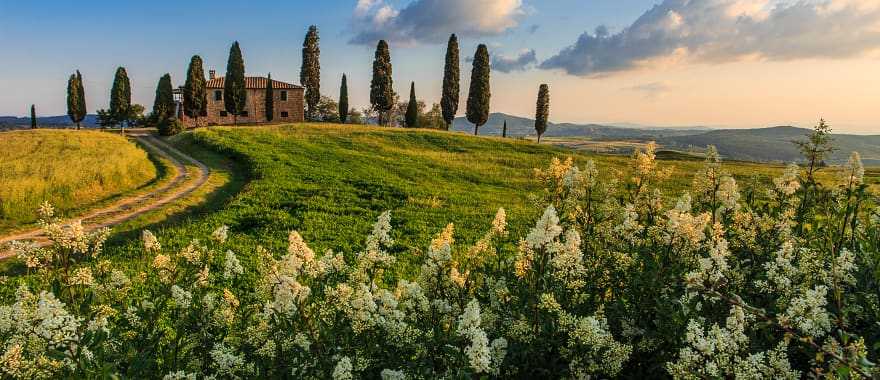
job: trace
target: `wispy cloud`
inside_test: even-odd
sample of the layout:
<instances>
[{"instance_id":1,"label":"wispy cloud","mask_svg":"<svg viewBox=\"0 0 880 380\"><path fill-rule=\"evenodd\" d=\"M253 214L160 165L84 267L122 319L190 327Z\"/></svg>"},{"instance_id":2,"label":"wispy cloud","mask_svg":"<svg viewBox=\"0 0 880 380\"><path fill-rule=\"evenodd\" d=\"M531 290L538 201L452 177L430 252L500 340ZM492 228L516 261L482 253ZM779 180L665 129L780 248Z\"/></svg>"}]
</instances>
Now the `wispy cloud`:
<instances>
[{"instance_id":1,"label":"wispy cloud","mask_svg":"<svg viewBox=\"0 0 880 380\"><path fill-rule=\"evenodd\" d=\"M464 36L484 36L501 34L517 26L527 11L520 0L414 0L403 8L398 10L382 0L358 0L353 13L352 24L354 35L349 42L353 44L364 44L371 45L381 38L401 45L412 45L420 43L437 43L445 41L452 32Z\"/></svg>"},{"instance_id":2,"label":"wispy cloud","mask_svg":"<svg viewBox=\"0 0 880 380\"><path fill-rule=\"evenodd\" d=\"M672 86L665 82L653 82L647 83L624 88L623 90L635 92L643 94L645 98L650 99L656 99L661 97L667 93L672 90Z\"/></svg>"},{"instance_id":3,"label":"wispy cloud","mask_svg":"<svg viewBox=\"0 0 880 380\"><path fill-rule=\"evenodd\" d=\"M515 71L523 71L531 67L537 63L536 53L534 49L527 49L515 56L495 55L492 56L491 65L493 70L505 73L509 73Z\"/></svg>"},{"instance_id":4,"label":"wispy cloud","mask_svg":"<svg viewBox=\"0 0 880 380\"><path fill-rule=\"evenodd\" d=\"M880 0L665 0L642 15L631 25L616 33L612 33L605 27L599 27L592 33L583 33L575 43L542 63L541 69L560 69L570 74L582 76L599 75L628 70L648 64L653 60L676 56L688 61L701 62L728 62L748 58L771 60L788 60L810 58L845 58L855 56L880 47Z\"/></svg>"}]
</instances>

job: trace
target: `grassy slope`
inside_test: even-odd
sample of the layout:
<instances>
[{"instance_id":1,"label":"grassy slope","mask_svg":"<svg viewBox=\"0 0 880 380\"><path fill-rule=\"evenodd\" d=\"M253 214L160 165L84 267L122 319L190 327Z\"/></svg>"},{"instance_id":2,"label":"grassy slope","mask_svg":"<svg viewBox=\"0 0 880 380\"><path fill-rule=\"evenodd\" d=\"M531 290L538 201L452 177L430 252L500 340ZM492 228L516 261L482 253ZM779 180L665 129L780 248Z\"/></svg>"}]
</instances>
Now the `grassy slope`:
<instances>
[{"instance_id":1,"label":"grassy slope","mask_svg":"<svg viewBox=\"0 0 880 380\"><path fill-rule=\"evenodd\" d=\"M62 213L70 213L94 206L120 194L146 186L161 176L146 152L121 136L93 131L51 130L26 130L0 133L0 193L0 233L35 221L34 211L44 200L48 200Z\"/></svg>"},{"instance_id":2,"label":"grassy slope","mask_svg":"<svg viewBox=\"0 0 880 380\"><path fill-rule=\"evenodd\" d=\"M485 232L497 208L506 208L513 236L523 236L540 211L528 198L539 191L533 177L533 168L546 166L553 157L573 156L579 164L594 158L606 177L615 171L627 172L629 157L580 153L525 141L471 136L455 133L320 124L259 128L215 128L195 131L189 139L231 158L247 168L251 180L228 204L194 223L179 224L160 231L160 237L169 244L182 247L192 237L204 237L220 224L229 224L234 243L242 253L249 253L258 243L276 250L283 250L288 231L296 229L317 252L330 249L351 254L360 250L374 220L382 211L391 210L398 253L411 252L415 255L401 255L404 268L412 268L407 261L420 261L419 255L432 237L449 222L456 223L456 240L469 245ZM694 171L702 165L698 160L663 162L675 167L674 176L665 184L670 195L676 195L689 186ZM756 174L764 180L780 171L780 167L752 164L737 164L729 168L742 179Z\"/></svg>"}]
</instances>

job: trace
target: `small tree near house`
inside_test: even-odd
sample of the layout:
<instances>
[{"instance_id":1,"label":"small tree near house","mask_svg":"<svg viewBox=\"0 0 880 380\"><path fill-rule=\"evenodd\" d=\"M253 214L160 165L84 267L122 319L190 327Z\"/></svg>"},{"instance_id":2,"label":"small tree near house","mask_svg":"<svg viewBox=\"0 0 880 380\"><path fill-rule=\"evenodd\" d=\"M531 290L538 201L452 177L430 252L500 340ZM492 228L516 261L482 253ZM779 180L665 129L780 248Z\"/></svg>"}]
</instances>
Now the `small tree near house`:
<instances>
[{"instance_id":1,"label":"small tree near house","mask_svg":"<svg viewBox=\"0 0 880 380\"><path fill-rule=\"evenodd\" d=\"M30 109L31 117L31 129L37 129L37 121L36 116L35 105L32 104Z\"/></svg>"},{"instance_id":2,"label":"small tree near house","mask_svg":"<svg viewBox=\"0 0 880 380\"><path fill-rule=\"evenodd\" d=\"M271 77L271 73L269 73L267 78L267 82L265 98L265 116L267 122L271 122L274 118L274 92L273 85Z\"/></svg>"}]
</instances>

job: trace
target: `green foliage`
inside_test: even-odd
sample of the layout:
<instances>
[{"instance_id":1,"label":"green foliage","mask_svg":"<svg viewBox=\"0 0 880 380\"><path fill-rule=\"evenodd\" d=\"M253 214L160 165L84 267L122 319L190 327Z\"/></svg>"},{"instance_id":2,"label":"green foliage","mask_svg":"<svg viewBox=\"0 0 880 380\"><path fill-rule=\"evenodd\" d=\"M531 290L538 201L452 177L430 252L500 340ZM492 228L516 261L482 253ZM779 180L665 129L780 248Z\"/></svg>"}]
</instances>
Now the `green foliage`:
<instances>
[{"instance_id":1,"label":"green foliage","mask_svg":"<svg viewBox=\"0 0 880 380\"><path fill-rule=\"evenodd\" d=\"M439 130L446 130L447 124L443 118L440 104L436 103L432 104L432 108L425 113L421 106L425 102L419 102L419 110L418 108L419 119L418 124L420 128L434 129Z\"/></svg>"},{"instance_id":2,"label":"green foliage","mask_svg":"<svg viewBox=\"0 0 880 380\"><path fill-rule=\"evenodd\" d=\"M223 96L225 109L229 114L233 115L234 123L237 123L237 116L241 114L245 108L247 100L247 94L245 86L245 69L242 54L237 40L231 46L229 54L224 82L224 92Z\"/></svg>"},{"instance_id":3,"label":"green foliage","mask_svg":"<svg viewBox=\"0 0 880 380\"><path fill-rule=\"evenodd\" d=\"M331 122L339 122L339 116L338 112L339 108L338 104L331 98L326 96L323 96L315 109L315 113L314 117L316 121Z\"/></svg>"},{"instance_id":4,"label":"green foliage","mask_svg":"<svg viewBox=\"0 0 880 380\"><path fill-rule=\"evenodd\" d=\"M416 99L414 83L412 81L411 86L410 93L405 115L405 127L410 128L419 128L419 118L420 116L417 99Z\"/></svg>"},{"instance_id":5,"label":"green foliage","mask_svg":"<svg viewBox=\"0 0 880 380\"><path fill-rule=\"evenodd\" d=\"M503 124L502 131L502 138L506 138L507 136L507 122L505 119Z\"/></svg>"},{"instance_id":6,"label":"green foliage","mask_svg":"<svg viewBox=\"0 0 880 380\"><path fill-rule=\"evenodd\" d=\"M321 99L320 88L320 52L318 31L316 25L311 25L304 39L302 51L302 63L300 75L300 82L305 87L306 117L307 120L314 120L316 109Z\"/></svg>"},{"instance_id":7,"label":"green foliage","mask_svg":"<svg viewBox=\"0 0 880 380\"><path fill-rule=\"evenodd\" d=\"M540 143L541 136L546 132L549 115L550 104L549 91L549 87L545 84L541 84L539 88L536 107L535 126L535 130L537 134L537 141ZM506 120L505 125L506 127Z\"/></svg>"},{"instance_id":8,"label":"green foliage","mask_svg":"<svg viewBox=\"0 0 880 380\"><path fill-rule=\"evenodd\" d=\"M31 109L30 107L31 121L31 129L37 129L37 120L36 116L35 105L32 104Z\"/></svg>"},{"instance_id":9,"label":"green foliage","mask_svg":"<svg viewBox=\"0 0 880 380\"><path fill-rule=\"evenodd\" d=\"M109 112L116 124L124 124L129 121L131 102L131 88L129 79L125 67L118 67L116 71L110 94Z\"/></svg>"},{"instance_id":10,"label":"green foliage","mask_svg":"<svg viewBox=\"0 0 880 380\"><path fill-rule=\"evenodd\" d=\"M467 105L466 115L468 120L475 125L473 134L478 135L478 128L488 121L491 94L490 91L490 60L488 50L485 44L480 44L477 49L474 59Z\"/></svg>"},{"instance_id":11,"label":"green foliage","mask_svg":"<svg viewBox=\"0 0 880 380\"><path fill-rule=\"evenodd\" d=\"M82 83L82 77L77 69L76 73L71 75L68 81L67 90L67 113L73 123L77 124L77 129L80 129L80 122L84 119L86 112L83 86Z\"/></svg>"},{"instance_id":12,"label":"green foliage","mask_svg":"<svg viewBox=\"0 0 880 380\"><path fill-rule=\"evenodd\" d=\"M165 121L176 116L175 111L176 106L174 101L172 83L170 74L165 73L160 79L157 86L153 108L153 116L160 122Z\"/></svg>"},{"instance_id":13,"label":"green foliage","mask_svg":"<svg viewBox=\"0 0 880 380\"><path fill-rule=\"evenodd\" d=\"M157 128L160 135L165 136L172 136L185 131L186 127L185 124L176 118L167 118L165 119L159 119L157 123Z\"/></svg>"},{"instance_id":14,"label":"green foliage","mask_svg":"<svg viewBox=\"0 0 880 380\"><path fill-rule=\"evenodd\" d=\"M271 77L271 73L268 73L267 84L265 95L265 116L267 121L270 122L274 119L274 96L273 85Z\"/></svg>"},{"instance_id":15,"label":"green foliage","mask_svg":"<svg viewBox=\"0 0 880 380\"><path fill-rule=\"evenodd\" d=\"M348 120L350 109L348 95L347 79L346 74L343 73L340 89L339 102L338 106L339 119L340 123L345 124Z\"/></svg>"},{"instance_id":16,"label":"green foliage","mask_svg":"<svg viewBox=\"0 0 880 380\"><path fill-rule=\"evenodd\" d=\"M446 130L449 130L457 113L459 104L460 88L459 46L457 36L453 33L449 39L446 52L442 90L441 105L443 118L446 124Z\"/></svg>"},{"instance_id":17,"label":"green foliage","mask_svg":"<svg viewBox=\"0 0 880 380\"><path fill-rule=\"evenodd\" d=\"M182 93L184 114L189 117L197 120L199 117L207 115L207 92L205 74L204 76L203 62L200 56L194 55L191 59L187 71L186 79Z\"/></svg>"},{"instance_id":18,"label":"green foliage","mask_svg":"<svg viewBox=\"0 0 880 380\"><path fill-rule=\"evenodd\" d=\"M386 125L390 123L392 119L389 114L396 104L396 96L393 89L392 68L389 46L385 40L380 40L377 45L373 65L373 71L371 83L370 100L373 109L378 115L379 125Z\"/></svg>"}]
</instances>

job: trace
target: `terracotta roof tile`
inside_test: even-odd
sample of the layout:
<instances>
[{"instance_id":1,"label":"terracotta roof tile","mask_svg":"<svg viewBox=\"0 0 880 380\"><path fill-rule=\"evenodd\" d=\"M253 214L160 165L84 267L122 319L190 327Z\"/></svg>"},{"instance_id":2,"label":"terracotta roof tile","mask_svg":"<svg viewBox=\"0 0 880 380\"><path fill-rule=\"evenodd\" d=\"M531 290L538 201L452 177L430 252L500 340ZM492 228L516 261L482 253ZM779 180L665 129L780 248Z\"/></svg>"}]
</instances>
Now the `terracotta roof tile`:
<instances>
[{"instance_id":1,"label":"terracotta roof tile","mask_svg":"<svg viewBox=\"0 0 880 380\"><path fill-rule=\"evenodd\" d=\"M245 77L245 89L265 89L267 85L267 77ZM224 88L224 77L216 77L213 79L209 79L206 84L206 88L216 89L220 89ZM273 79L273 89L303 89L302 86L279 81Z\"/></svg>"}]
</instances>

